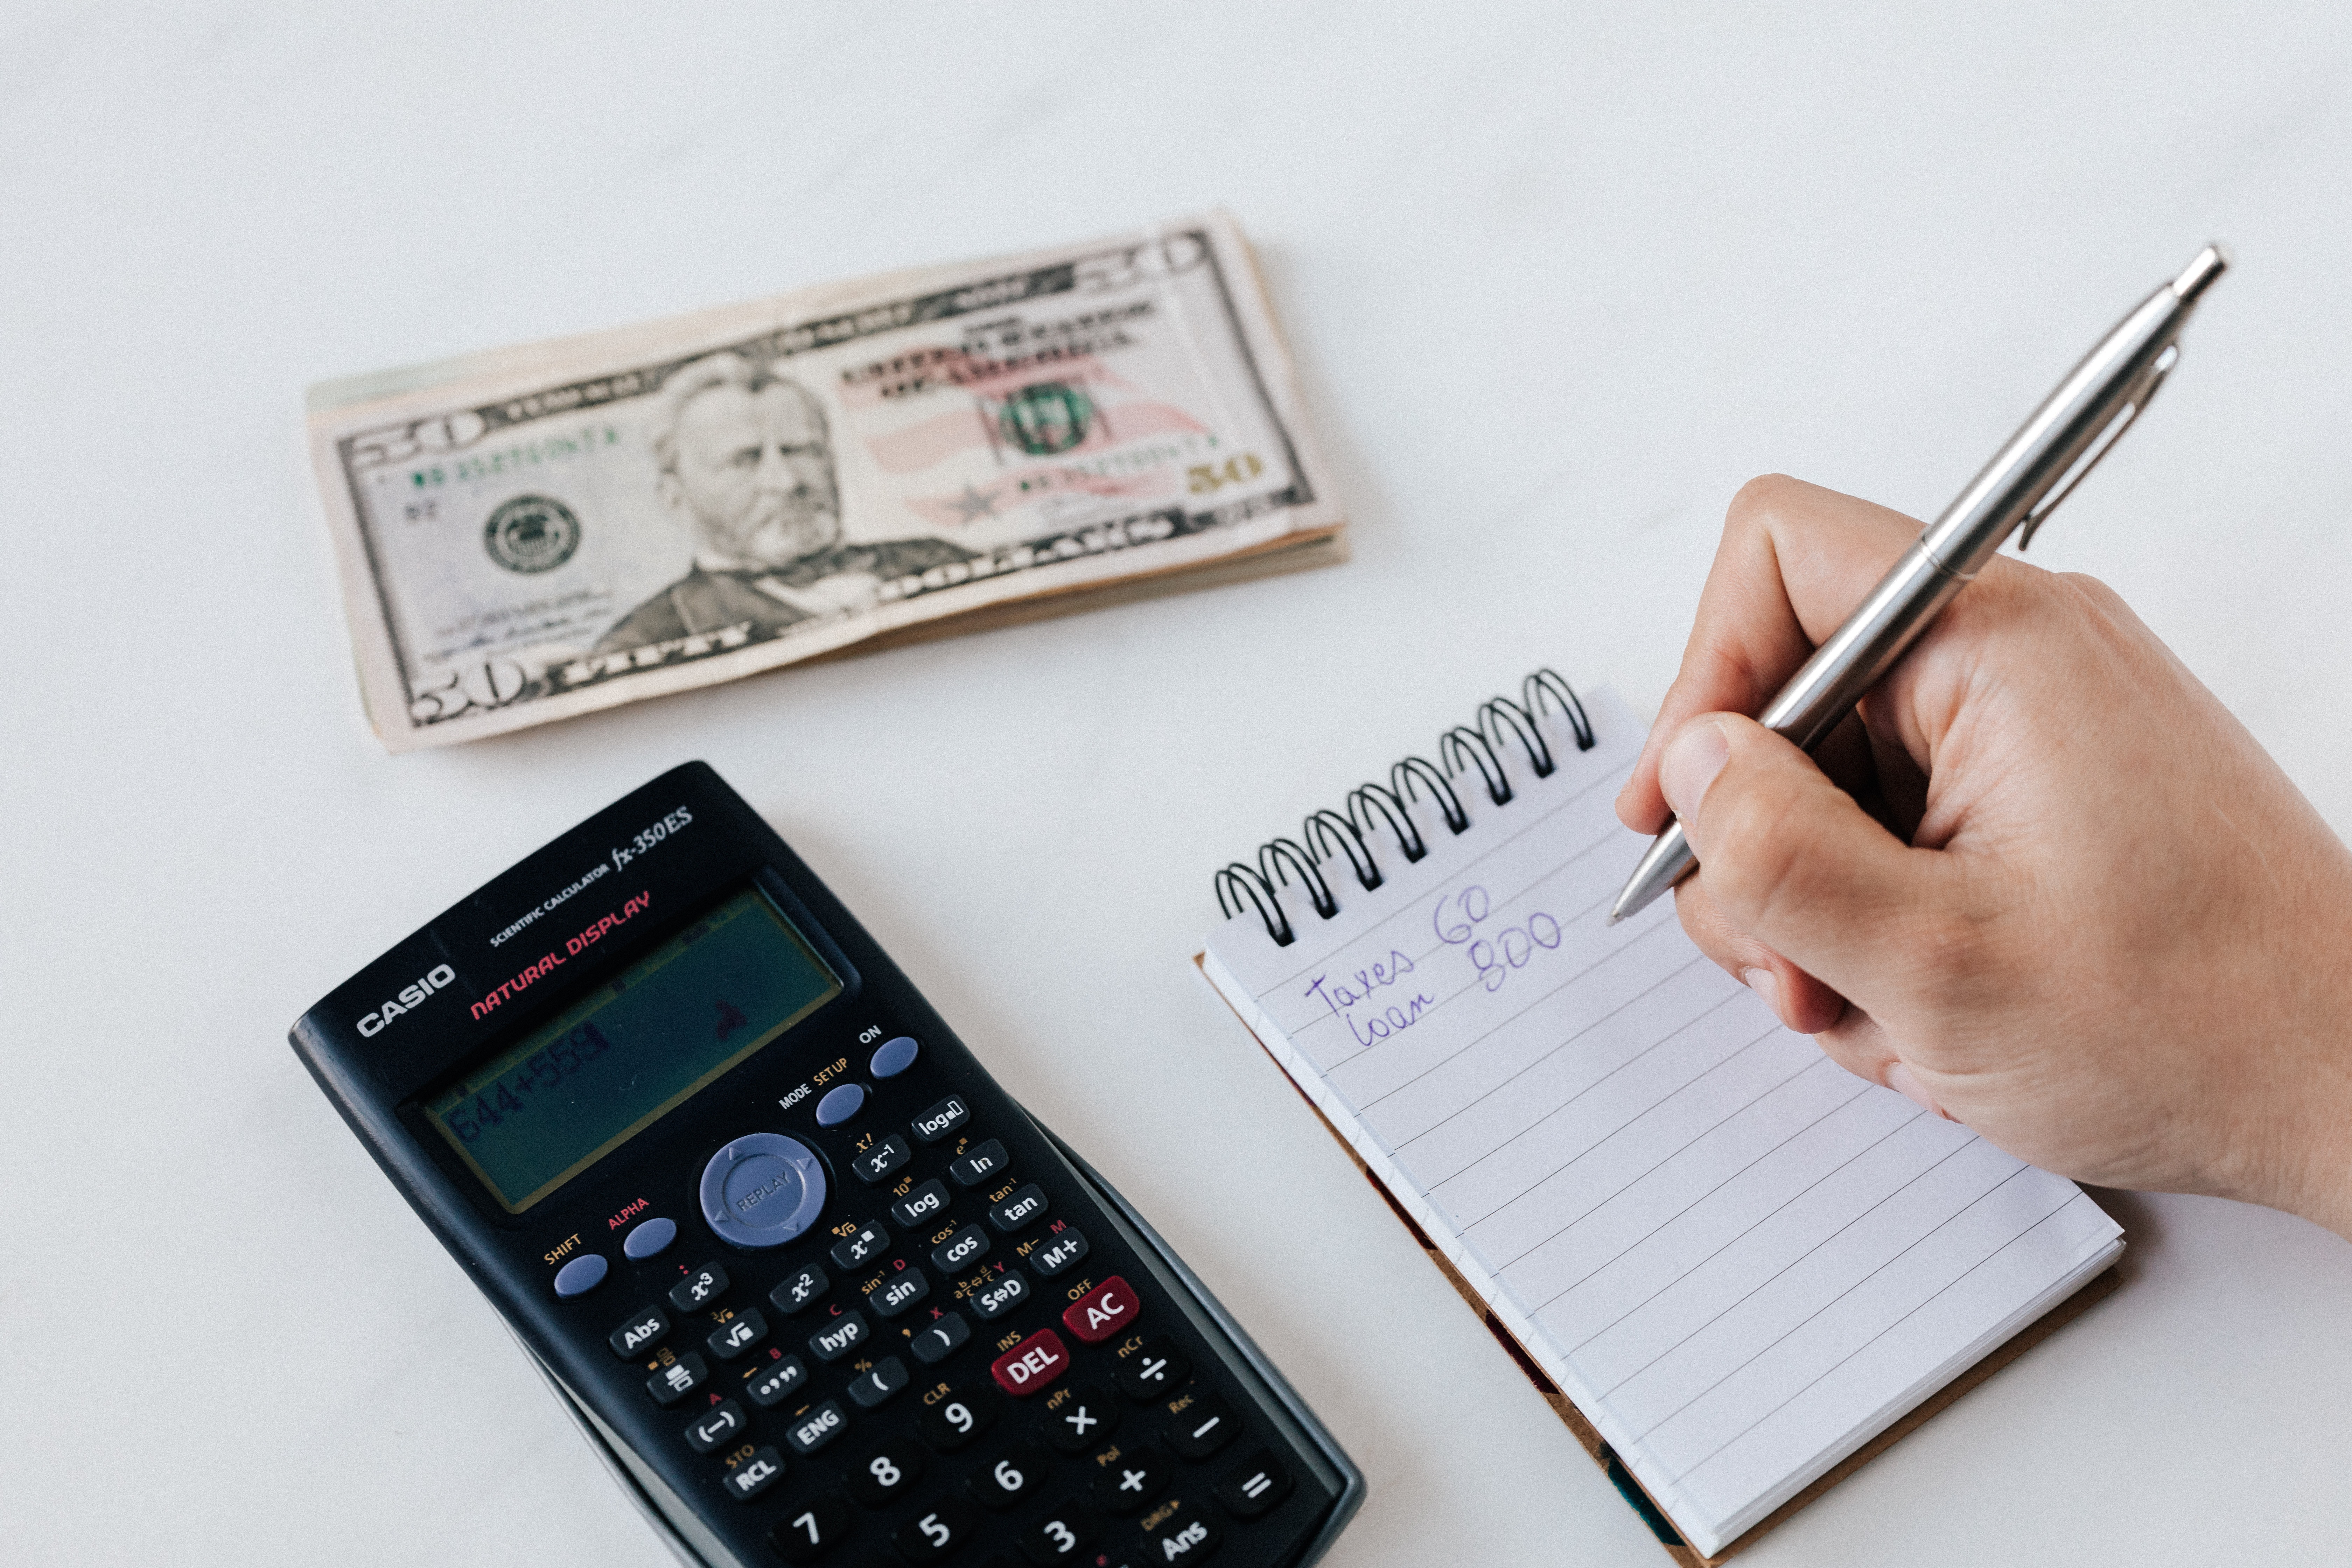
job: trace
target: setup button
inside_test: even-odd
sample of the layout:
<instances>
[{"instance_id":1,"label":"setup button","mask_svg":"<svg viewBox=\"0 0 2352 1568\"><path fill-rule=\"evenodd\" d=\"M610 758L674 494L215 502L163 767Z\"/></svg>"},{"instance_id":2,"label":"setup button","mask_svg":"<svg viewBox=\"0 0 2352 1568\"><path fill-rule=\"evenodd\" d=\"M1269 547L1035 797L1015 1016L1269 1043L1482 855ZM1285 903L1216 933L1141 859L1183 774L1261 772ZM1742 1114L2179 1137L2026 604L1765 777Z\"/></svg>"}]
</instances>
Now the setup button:
<instances>
[{"instance_id":1,"label":"setup button","mask_svg":"<svg viewBox=\"0 0 2352 1568\"><path fill-rule=\"evenodd\" d=\"M732 1141L716 1152L707 1164L700 1182L699 1205L704 1218L721 1240L746 1249L772 1248L796 1240L814 1226L824 1205L827 1186L823 1168L813 1151L794 1138L776 1133L752 1133Z\"/></svg>"}]
</instances>

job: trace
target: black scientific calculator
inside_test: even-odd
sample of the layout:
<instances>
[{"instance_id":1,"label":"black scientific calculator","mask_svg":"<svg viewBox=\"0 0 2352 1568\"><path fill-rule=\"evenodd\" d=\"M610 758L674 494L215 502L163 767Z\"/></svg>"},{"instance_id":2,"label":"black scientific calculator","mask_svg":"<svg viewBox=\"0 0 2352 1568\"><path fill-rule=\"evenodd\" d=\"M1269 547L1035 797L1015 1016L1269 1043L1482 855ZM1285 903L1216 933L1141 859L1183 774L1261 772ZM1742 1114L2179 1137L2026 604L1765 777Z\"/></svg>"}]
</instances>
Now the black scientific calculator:
<instances>
[{"instance_id":1,"label":"black scientific calculator","mask_svg":"<svg viewBox=\"0 0 2352 1568\"><path fill-rule=\"evenodd\" d=\"M1320 1556L1362 1499L1361 1474L1197 1279L1108 1184L1009 1097L831 892L708 766L693 763L669 772L528 858L370 964L295 1023L294 1049L413 1207L486 1293L589 1440L682 1562L721 1568L783 1563L1034 1565L1307 1564Z\"/></svg>"}]
</instances>

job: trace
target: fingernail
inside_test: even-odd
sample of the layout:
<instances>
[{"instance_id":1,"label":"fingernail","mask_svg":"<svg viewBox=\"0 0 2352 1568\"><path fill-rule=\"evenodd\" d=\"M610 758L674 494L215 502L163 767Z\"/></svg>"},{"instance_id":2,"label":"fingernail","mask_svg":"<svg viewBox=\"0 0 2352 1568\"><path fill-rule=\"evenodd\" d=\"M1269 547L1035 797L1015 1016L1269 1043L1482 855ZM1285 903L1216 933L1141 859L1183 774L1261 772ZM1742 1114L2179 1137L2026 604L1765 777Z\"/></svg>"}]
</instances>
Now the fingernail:
<instances>
[{"instance_id":1,"label":"fingernail","mask_svg":"<svg viewBox=\"0 0 2352 1568\"><path fill-rule=\"evenodd\" d=\"M1660 789L1678 817L1686 820L1696 812L1710 785L1729 758L1727 739L1719 724L1709 721L1688 728L1670 743L1660 761Z\"/></svg>"},{"instance_id":2,"label":"fingernail","mask_svg":"<svg viewBox=\"0 0 2352 1568\"><path fill-rule=\"evenodd\" d=\"M1743 969L1739 976L1743 984L1755 993L1772 1014L1785 1023L1780 1005L1780 986L1777 974L1769 969L1759 966Z\"/></svg>"},{"instance_id":3,"label":"fingernail","mask_svg":"<svg viewBox=\"0 0 2352 1568\"><path fill-rule=\"evenodd\" d=\"M1941 1116L1945 1114L1917 1078L1906 1064L1898 1061L1889 1067L1886 1076L1886 1085L1912 1100L1929 1112Z\"/></svg>"}]
</instances>

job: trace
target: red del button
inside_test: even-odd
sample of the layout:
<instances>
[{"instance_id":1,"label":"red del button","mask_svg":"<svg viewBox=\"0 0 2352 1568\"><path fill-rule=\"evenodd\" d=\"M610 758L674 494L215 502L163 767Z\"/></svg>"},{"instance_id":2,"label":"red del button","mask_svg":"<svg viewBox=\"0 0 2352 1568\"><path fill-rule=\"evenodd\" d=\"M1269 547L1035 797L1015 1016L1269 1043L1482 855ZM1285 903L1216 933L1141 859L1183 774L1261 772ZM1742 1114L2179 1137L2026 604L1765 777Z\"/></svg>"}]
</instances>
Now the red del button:
<instances>
[{"instance_id":1,"label":"red del button","mask_svg":"<svg viewBox=\"0 0 2352 1568\"><path fill-rule=\"evenodd\" d=\"M992 1363L991 1372L997 1384L1011 1395L1023 1396L1035 1393L1055 1380L1067 1367L1069 1361L1066 1348L1056 1333L1048 1328L1031 1334Z\"/></svg>"},{"instance_id":2,"label":"red del button","mask_svg":"<svg viewBox=\"0 0 2352 1568\"><path fill-rule=\"evenodd\" d=\"M1114 1276L1071 1305L1063 1315L1064 1324L1084 1342L1095 1344L1129 1327L1139 1313L1139 1300L1122 1278Z\"/></svg>"}]
</instances>

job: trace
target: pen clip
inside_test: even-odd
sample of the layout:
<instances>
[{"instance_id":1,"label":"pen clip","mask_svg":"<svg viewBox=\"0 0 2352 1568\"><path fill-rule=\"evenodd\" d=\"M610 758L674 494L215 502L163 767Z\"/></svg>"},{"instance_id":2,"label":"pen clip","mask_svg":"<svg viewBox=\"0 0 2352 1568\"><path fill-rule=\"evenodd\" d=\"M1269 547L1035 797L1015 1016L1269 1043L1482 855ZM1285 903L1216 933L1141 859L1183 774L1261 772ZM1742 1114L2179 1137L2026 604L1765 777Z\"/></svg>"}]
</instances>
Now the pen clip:
<instances>
[{"instance_id":1,"label":"pen clip","mask_svg":"<svg viewBox=\"0 0 2352 1568\"><path fill-rule=\"evenodd\" d=\"M2109 451L2126 426L2143 412L2157 389L2177 363L2180 353L2177 344L2168 344L2131 389L2127 402L2053 489L2029 512L2017 547L2023 552L2043 521Z\"/></svg>"}]
</instances>

